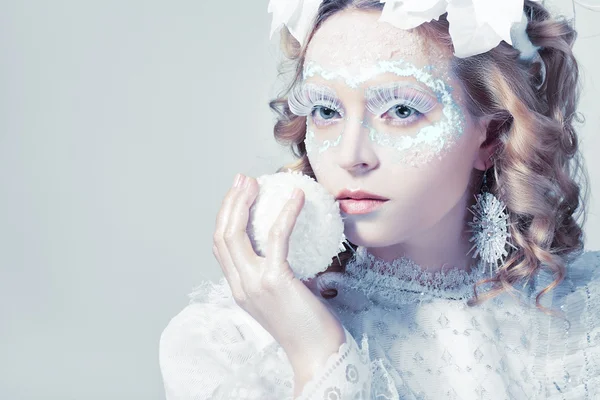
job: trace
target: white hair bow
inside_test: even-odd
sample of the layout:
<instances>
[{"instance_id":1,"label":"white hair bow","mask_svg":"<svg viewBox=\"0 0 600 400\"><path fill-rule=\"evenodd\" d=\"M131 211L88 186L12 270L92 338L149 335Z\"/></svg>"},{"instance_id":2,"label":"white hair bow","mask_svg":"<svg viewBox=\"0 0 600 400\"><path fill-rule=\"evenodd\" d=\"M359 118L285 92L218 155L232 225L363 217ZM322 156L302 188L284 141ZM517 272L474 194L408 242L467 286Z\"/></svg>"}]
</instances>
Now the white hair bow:
<instances>
[{"instance_id":1,"label":"white hair bow","mask_svg":"<svg viewBox=\"0 0 600 400\"><path fill-rule=\"evenodd\" d=\"M270 35L272 36L281 26L286 25L290 32L298 42L302 45L317 15L319 7L323 0L270 0L268 7L268 12L273 13L273 17Z\"/></svg>"},{"instance_id":2,"label":"white hair bow","mask_svg":"<svg viewBox=\"0 0 600 400\"><path fill-rule=\"evenodd\" d=\"M533 46L526 32L527 19L523 11L524 0L380 0L384 5L380 20L391 24L401 29L410 29L440 17L444 13L448 12L449 30L457 57L466 57L486 52L497 46L500 41L504 40L521 52L521 58L531 60L536 57L539 47ZM314 21L323 0L270 0L267 11L273 14L271 37L281 26L285 25L302 46Z\"/></svg>"},{"instance_id":3,"label":"white hair bow","mask_svg":"<svg viewBox=\"0 0 600 400\"><path fill-rule=\"evenodd\" d=\"M402 29L409 29L438 18L446 12L449 25L449 31L455 50L454 55L462 58L484 53L494 48L503 40L512 45L521 52L521 58L531 60L535 57L539 47L533 46L525 30L527 25L527 18L523 10L524 0L380 0L381 3L385 3L380 21L384 21Z\"/></svg>"}]
</instances>

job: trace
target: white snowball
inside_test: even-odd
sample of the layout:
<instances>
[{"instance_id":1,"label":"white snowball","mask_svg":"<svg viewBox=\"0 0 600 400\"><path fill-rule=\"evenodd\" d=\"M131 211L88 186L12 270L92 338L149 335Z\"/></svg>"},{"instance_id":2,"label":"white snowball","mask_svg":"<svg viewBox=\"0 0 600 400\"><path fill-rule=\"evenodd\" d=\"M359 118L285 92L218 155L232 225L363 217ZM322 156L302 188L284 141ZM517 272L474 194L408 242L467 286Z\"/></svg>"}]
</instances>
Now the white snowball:
<instances>
[{"instance_id":1,"label":"white snowball","mask_svg":"<svg viewBox=\"0 0 600 400\"><path fill-rule=\"evenodd\" d=\"M268 243L268 237L270 229L289 198L294 188L301 188L305 194L305 204L298 217L290 239L288 257L288 261L297 278L304 280L312 278L329 267L333 259L339 252L344 250L343 242L345 241L344 226L338 204L333 196L322 186L312 178L297 172L282 172L258 177L259 193L251 209L247 231L255 251L261 256L265 256Z\"/></svg>"}]
</instances>

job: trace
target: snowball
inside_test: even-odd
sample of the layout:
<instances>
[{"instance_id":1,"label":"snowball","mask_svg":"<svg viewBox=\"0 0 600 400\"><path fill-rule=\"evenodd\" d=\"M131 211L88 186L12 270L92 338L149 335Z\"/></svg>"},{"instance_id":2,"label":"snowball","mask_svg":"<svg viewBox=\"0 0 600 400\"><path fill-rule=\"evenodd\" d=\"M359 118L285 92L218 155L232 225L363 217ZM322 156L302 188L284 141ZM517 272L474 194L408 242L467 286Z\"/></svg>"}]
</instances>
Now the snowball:
<instances>
[{"instance_id":1,"label":"snowball","mask_svg":"<svg viewBox=\"0 0 600 400\"><path fill-rule=\"evenodd\" d=\"M334 257L341 251L345 249L343 245L345 240L344 227L338 204L333 196L322 186L312 178L299 172L282 172L258 177L259 193L250 211L249 221L247 231L255 251L262 256L266 255L269 231L289 198L294 188L301 188L305 194L305 203L298 217L290 238L288 256L287 260L296 277L302 280L313 278L320 272L325 271L331 264Z\"/></svg>"}]
</instances>

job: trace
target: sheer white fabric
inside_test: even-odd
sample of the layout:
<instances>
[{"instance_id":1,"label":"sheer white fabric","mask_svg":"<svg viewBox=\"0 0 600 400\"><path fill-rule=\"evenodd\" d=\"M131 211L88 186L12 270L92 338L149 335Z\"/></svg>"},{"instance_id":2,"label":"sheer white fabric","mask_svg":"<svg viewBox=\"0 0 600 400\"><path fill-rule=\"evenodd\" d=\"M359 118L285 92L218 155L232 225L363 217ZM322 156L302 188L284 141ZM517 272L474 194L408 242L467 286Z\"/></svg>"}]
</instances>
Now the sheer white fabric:
<instances>
[{"instance_id":1,"label":"sheer white fabric","mask_svg":"<svg viewBox=\"0 0 600 400\"><path fill-rule=\"evenodd\" d=\"M470 273L453 271L439 274L423 274L417 266L406 263L387 265L360 251L347 266L346 274L325 274L318 284L338 289L338 296L330 300L321 299L341 321L346 331L346 341L303 389L300 400L380 399L600 399L600 252L585 252L569 264L567 279L541 300L543 306L563 312L567 320L549 316L535 308L535 294L554 280L550 274L541 272L514 296L506 293L479 306L469 307L465 303L472 294L472 281L480 279L484 271L475 269ZM235 304L226 281L222 279L218 285L207 281L192 294L192 301L166 327L160 339L160 364L168 400L215 399L293 399L293 373L286 355L270 335L244 311Z\"/></svg>"}]
</instances>

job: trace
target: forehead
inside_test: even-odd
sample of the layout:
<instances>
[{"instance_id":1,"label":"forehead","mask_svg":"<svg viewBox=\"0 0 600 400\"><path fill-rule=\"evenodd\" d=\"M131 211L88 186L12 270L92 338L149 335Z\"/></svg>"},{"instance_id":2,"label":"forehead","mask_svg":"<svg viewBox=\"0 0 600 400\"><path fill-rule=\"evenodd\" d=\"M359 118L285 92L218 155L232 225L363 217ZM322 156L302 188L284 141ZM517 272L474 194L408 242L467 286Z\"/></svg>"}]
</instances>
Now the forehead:
<instances>
[{"instance_id":1,"label":"forehead","mask_svg":"<svg viewBox=\"0 0 600 400\"><path fill-rule=\"evenodd\" d=\"M418 67L430 66L441 72L448 69L449 62L452 54L449 49L443 49L432 40L421 36L414 32L397 28L386 22L379 22L380 12L376 10L368 11L351 9L339 12L326 20L315 33L307 48L305 62L317 64L326 69L343 69L351 73L358 74L382 61L404 61Z\"/></svg>"}]
</instances>

